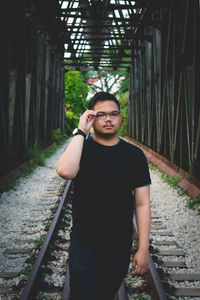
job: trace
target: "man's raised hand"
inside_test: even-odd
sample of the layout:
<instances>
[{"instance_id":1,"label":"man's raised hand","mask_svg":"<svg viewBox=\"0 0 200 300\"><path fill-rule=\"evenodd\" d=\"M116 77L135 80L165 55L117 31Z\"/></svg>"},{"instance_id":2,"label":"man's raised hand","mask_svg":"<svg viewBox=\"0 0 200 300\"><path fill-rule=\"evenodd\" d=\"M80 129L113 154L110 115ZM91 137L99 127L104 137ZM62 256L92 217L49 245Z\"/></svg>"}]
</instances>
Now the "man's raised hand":
<instances>
[{"instance_id":1,"label":"man's raised hand","mask_svg":"<svg viewBox=\"0 0 200 300\"><path fill-rule=\"evenodd\" d=\"M92 110L86 110L81 116L79 122L79 124L78 128L85 132L87 135L87 133L90 129L91 128L95 118L96 114L96 112Z\"/></svg>"}]
</instances>

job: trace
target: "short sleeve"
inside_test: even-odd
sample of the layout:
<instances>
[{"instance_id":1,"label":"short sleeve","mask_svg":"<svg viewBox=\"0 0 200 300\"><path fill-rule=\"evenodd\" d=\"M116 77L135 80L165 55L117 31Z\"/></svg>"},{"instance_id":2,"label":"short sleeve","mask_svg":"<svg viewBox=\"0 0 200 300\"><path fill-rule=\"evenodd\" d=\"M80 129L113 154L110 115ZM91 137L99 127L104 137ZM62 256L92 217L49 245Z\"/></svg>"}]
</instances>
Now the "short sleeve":
<instances>
[{"instance_id":1,"label":"short sleeve","mask_svg":"<svg viewBox=\"0 0 200 300\"><path fill-rule=\"evenodd\" d=\"M147 160L142 150L138 148L137 155L137 166L135 170L136 173L135 174L134 179L135 177L134 188L136 188L151 184L151 180Z\"/></svg>"}]
</instances>

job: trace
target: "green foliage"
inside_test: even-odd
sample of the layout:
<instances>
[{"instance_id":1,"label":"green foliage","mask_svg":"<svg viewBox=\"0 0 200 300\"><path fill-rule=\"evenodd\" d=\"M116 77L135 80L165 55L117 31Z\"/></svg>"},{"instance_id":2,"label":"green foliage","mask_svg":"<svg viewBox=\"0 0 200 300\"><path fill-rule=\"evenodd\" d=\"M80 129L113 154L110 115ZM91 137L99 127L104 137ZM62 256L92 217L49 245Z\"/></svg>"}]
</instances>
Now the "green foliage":
<instances>
[{"instance_id":1,"label":"green foliage","mask_svg":"<svg viewBox=\"0 0 200 300\"><path fill-rule=\"evenodd\" d=\"M29 162L31 163L27 166L29 167L26 167L23 171L23 172L20 177L24 178L25 177L32 173L36 168L38 165L36 162Z\"/></svg>"},{"instance_id":2,"label":"green foliage","mask_svg":"<svg viewBox=\"0 0 200 300\"><path fill-rule=\"evenodd\" d=\"M180 180L180 179L179 175L178 177L169 176L168 174L162 173L161 176L165 182L172 186L172 187L177 188L179 187L177 185Z\"/></svg>"},{"instance_id":3,"label":"green foliage","mask_svg":"<svg viewBox=\"0 0 200 300\"><path fill-rule=\"evenodd\" d=\"M66 140L67 136L64 134L62 132L60 128L59 128L55 130L53 130L53 137L56 145L61 145L66 142Z\"/></svg>"},{"instance_id":4,"label":"green foliage","mask_svg":"<svg viewBox=\"0 0 200 300\"><path fill-rule=\"evenodd\" d=\"M58 203L56 203L53 208L56 210L58 207Z\"/></svg>"},{"instance_id":5,"label":"green foliage","mask_svg":"<svg viewBox=\"0 0 200 300\"><path fill-rule=\"evenodd\" d=\"M23 169L23 171L19 177L19 178L18 178L10 183L6 184L2 184L1 182L0 187L0 193L3 192L7 192L12 189L16 189L14 188L16 187L18 183L20 178L24 178L25 177L31 173L38 165L38 164L34 163L36 162L31 161L28 166Z\"/></svg>"},{"instance_id":6,"label":"green foliage","mask_svg":"<svg viewBox=\"0 0 200 300\"><path fill-rule=\"evenodd\" d=\"M30 270L22 270L18 273L21 275L23 275L22 280L27 280L30 274Z\"/></svg>"},{"instance_id":7,"label":"green foliage","mask_svg":"<svg viewBox=\"0 0 200 300\"><path fill-rule=\"evenodd\" d=\"M64 268L66 267L66 261L63 259L61 263L61 267Z\"/></svg>"},{"instance_id":8,"label":"green foliage","mask_svg":"<svg viewBox=\"0 0 200 300\"><path fill-rule=\"evenodd\" d=\"M195 197L190 197L187 201L187 207L190 209L196 210L198 211L198 215L200 215L200 195L198 196L194 198Z\"/></svg>"},{"instance_id":9,"label":"green foliage","mask_svg":"<svg viewBox=\"0 0 200 300\"><path fill-rule=\"evenodd\" d=\"M52 223L51 221L49 222L45 225L45 230L48 230L50 227Z\"/></svg>"},{"instance_id":10,"label":"green foliage","mask_svg":"<svg viewBox=\"0 0 200 300\"><path fill-rule=\"evenodd\" d=\"M54 143L49 151L48 151L44 154L46 159L47 158L48 158L52 156L58 148L59 147L55 144L57 143Z\"/></svg>"},{"instance_id":11,"label":"green foliage","mask_svg":"<svg viewBox=\"0 0 200 300\"><path fill-rule=\"evenodd\" d=\"M62 208L62 211L65 213L67 213L68 210L67 209L64 205Z\"/></svg>"},{"instance_id":12,"label":"green foliage","mask_svg":"<svg viewBox=\"0 0 200 300\"><path fill-rule=\"evenodd\" d=\"M142 293L141 295L142 292L141 293L138 289L136 292L136 298L134 299L139 300L146 300L150 299L150 297L146 297L142 296Z\"/></svg>"},{"instance_id":13,"label":"green foliage","mask_svg":"<svg viewBox=\"0 0 200 300\"><path fill-rule=\"evenodd\" d=\"M121 81L120 86L120 91L121 93L125 93L129 91L129 78L128 74L124 74L124 79Z\"/></svg>"},{"instance_id":14,"label":"green foliage","mask_svg":"<svg viewBox=\"0 0 200 300\"><path fill-rule=\"evenodd\" d=\"M78 125L79 115L77 118L74 114L74 118L73 116L70 120L69 115L70 114L66 113L65 126L66 131L69 136L73 134L72 133L74 129L74 128L78 127Z\"/></svg>"},{"instance_id":15,"label":"green foliage","mask_svg":"<svg viewBox=\"0 0 200 300\"><path fill-rule=\"evenodd\" d=\"M56 143L58 143L63 137L62 133L60 128L59 128L55 130L53 130L53 136Z\"/></svg>"},{"instance_id":16,"label":"green foliage","mask_svg":"<svg viewBox=\"0 0 200 300\"><path fill-rule=\"evenodd\" d=\"M127 135L128 118L128 92L121 94L119 94L118 99L120 103L120 108L122 116L122 120L119 132L120 137L121 136L123 136Z\"/></svg>"},{"instance_id":17,"label":"green foliage","mask_svg":"<svg viewBox=\"0 0 200 300\"><path fill-rule=\"evenodd\" d=\"M96 74L96 71L81 71L81 74L84 82L87 83L87 80Z\"/></svg>"},{"instance_id":18,"label":"green foliage","mask_svg":"<svg viewBox=\"0 0 200 300\"><path fill-rule=\"evenodd\" d=\"M26 264L34 265L35 261L36 260L32 257L28 257L30 258L27 258L25 262L28 263Z\"/></svg>"},{"instance_id":19,"label":"green foliage","mask_svg":"<svg viewBox=\"0 0 200 300\"><path fill-rule=\"evenodd\" d=\"M78 121L80 116L87 108L88 104L86 100L89 90L89 89L88 85L84 83L84 80L80 72L76 71L70 71L66 73L65 74L65 100L66 122L66 127L67 133L71 135L72 130L76 127L78 126Z\"/></svg>"},{"instance_id":20,"label":"green foliage","mask_svg":"<svg viewBox=\"0 0 200 300\"><path fill-rule=\"evenodd\" d=\"M41 300L48 300L50 299L46 296L44 294L41 298Z\"/></svg>"},{"instance_id":21,"label":"green foliage","mask_svg":"<svg viewBox=\"0 0 200 300\"><path fill-rule=\"evenodd\" d=\"M46 273L42 273L41 276L41 277L43 280L49 275Z\"/></svg>"},{"instance_id":22,"label":"green foliage","mask_svg":"<svg viewBox=\"0 0 200 300\"><path fill-rule=\"evenodd\" d=\"M45 162L45 158L43 153L42 155L39 151L39 146L37 142L35 142L33 146L33 148L29 148L28 151L28 157L35 163L39 165L44 166Z\"/></svg>"},{"instance_id":23,"label":"green foliage","mask_svg":"<svg viewBox=\"0 0 200 300\"><path fill-rule=\"evenodd\" d=\"M16 180L12 182L7 184L0 183L0 192L4 192L2 191L6 192L10 190L10 189L14 189L17 184L17 180Z\"/></svg>"},{"instance_id":24,"label":"green foliage","mask_svg":"<svg viewBox=\"0 0 200 300\"><path fill-rule=\"evenodd\" d=\"M46 236L45 235L41 235L41 237L37 239L36 238L35 244L38 245L42 245L44 241Z\"/></svg>"},{"instance_id":25,"label":"green foliage","mask_svg":"<svg viewBox=\"0 0 200 300\"><path fill-rule=\"evenodd\" d=\"M20 176L15 180L10 183L6 184L0 183L0 193L2 192L6 192L10 190L15 188L15 187L18 183L20 178L23 178L27 176L33 172L38 166L38 165L43 166L45 165L45 158L52 156L59 147L59 145L65 144L67 136L61 132L60 128L59 128L55 130L54 129L53 134L55 142L50 149L45 154L41 154L39 145L36 142L33 146L33 148L29 148L27 152L28 158L30 159L28 163L28 166L24 168Z\"/></svg>"}]
</instances>

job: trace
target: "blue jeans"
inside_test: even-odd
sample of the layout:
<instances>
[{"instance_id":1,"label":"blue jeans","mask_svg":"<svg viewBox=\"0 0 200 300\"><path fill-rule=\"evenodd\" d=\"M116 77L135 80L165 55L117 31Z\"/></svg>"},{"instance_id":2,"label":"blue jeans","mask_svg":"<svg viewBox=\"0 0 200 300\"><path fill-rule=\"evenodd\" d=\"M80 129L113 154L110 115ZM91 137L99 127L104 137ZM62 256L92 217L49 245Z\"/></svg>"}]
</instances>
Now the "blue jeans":
<instances>
[{"instance_id":1,"label":"blue jeans","mask_svg":"<svg viewBox=\"0 0 200 300\"><path fill-rule=\"evenodd\" d=\"M98 249L93 249L80 245L72 243L70 247L69 254L69 261L70 283L70 300L113 300L115 294L118 290L126 274L127 274L130 260L130 251L116 253L116 250L114 251Z\"/></svg>"}]
</instances>

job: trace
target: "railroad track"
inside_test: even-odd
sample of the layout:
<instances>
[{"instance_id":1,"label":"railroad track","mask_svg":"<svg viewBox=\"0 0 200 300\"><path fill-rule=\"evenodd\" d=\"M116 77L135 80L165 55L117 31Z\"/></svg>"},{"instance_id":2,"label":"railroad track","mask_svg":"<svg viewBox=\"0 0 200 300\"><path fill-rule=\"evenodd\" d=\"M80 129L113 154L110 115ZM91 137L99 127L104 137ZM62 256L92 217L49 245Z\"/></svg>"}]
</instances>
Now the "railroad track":
<instances>
[{"instance_id":1,"label":"railroad track","mask_svg":"<svg viewBox=\"0 0 200 300\"><path fill-rule=\"evenodd\" d=\"M165 290L169 299L200 299L200 274L193 273L189 272L185 260L185 255L184 250L179 247L173 234L162 221L159 215L157 215L156 211L152 211L151 241L150 247L150 251L152 259L157 269L160 278L163 284Z\"/></svg>"},{"instance_id":2,"label":"railroad track","mask_svg":"<svg viewBox=\"0 0 200 300\"><path fill-rule=\"evenodd\" d=\"M136 287L130 287L130 295L129 299L151 299L155 300L176 299L200 299L200 274L191 273L189 272L185 262L185 255L184 250L180 249L172 232L168 230L166 225L164 225L161 219L157 214L156 211L152 211L152 222L150 238L149 272L143 276L137 276L142 280L142 284L140 284ZM138 292L138 298L131 297L131 294L134 294ZM134 224L137 233L137 225L134 217ZM134 276L132 273L131 281L135 281ZM137 247L137 241L133 250L136 251Z\"/></svg>"},{"instance_id":3,"label":"railroad track","mask_svg":"<svg viewBox=\"0 0 200 300\"><path fill-rule=\"evenodd\" d=\"M136 276L131 269L131 263L129 273L121 287L118 293L119 300L138 299L151 299L155 300L160 299L177 299L180 297L189 297L184 299L192 299L190 298L200 299L200 289L196 286L200 281L200 275L187 273L187 269L184 260L184 254L183 250L179 249L172 232L168 231L166 227L162 222L159 216L153 210L152 215L151 242L150 247L150 270L146 275ZM66 263L68 258L69 234L71 223L71 213L70 194L73 193L73 189L70 189L70 180L66 186L53 220L44 241L25 286L20 294L20 300L43 299L70 300L69 281L69 275ZM55 278L62 277L64 281L56 284ZM193 282L194 287L186 287L189 281ZM17 287L15 287L16 291L22 289L23 283ZM59 260L63 257L63 253L66 253L65 262ZM135 228L137 233L137 226L135 218L133 221ZM53 271L60 269L63 271L59 273ZM177 282L181 282L181 286L177 288ZM180 270L184 268L185 272L180 274ZM63 224L67 224L67 228L63 228ZM173 258L170 261L169 257ZM19 299L18 297L13 299Z\"/></svg>"},{"instance_id":4,"label":"railroad track","mask_svg":"<svg viewBox=\"0 0 200 300\"><path fill-rule=\"evenodd\" d=\"M70 188L71 181L68 181L65 188L62 198L59 204L52 222L39 253L33 267L27 282L24 288L20 298L21 300L40 299L48 299L45 294L51 293L55 294L55 299L60 299L62 288L60 288L60 285L51 284L51 279L48 284L48 282L42 274L46 274L50 273L51 277L53 277L52 271L57 264L59 264L61 269L62 267L63 261L59 263L59 251L67 252L69 245L69 234L65 239L65 226L62 225L68 224L67 233L69 233L71 224L71 215L65 213L71 209L71 205L68 203L70 198L69 188ZM66 267L66 260L63 265ZM60 276L57 273L56 276Z\"/></svg>"},{"instance_id":5,"label":"railroad track","mask_svg":"<svg viewBox=\"0 0 200 300\"><path fill-rule=\"evenodd\" d=\"M63 289L57 288L54 286L48 284L44 284L44 280L42 279L42 275L48 267L49 263L48 260L49 252L50 252L49 248L55 248L55 241L53 241L54 237L55 237L58 230L58 224L62 217L61 218L63 207L67 207L68 211L70 211L71 207L70 201L70 197L68 197L68 192L73 193L73 188L71 191L70 186L71 182L70 180L67 184L61 200L57 210L53 221L43 244L34 265L29 277L24 288L20 297L20 300L43 299L49 299L48 296L54 292L54 298L50 299L55 299L70 300L69 275L69 270L70 269L66 268L66 278L65 283ZM127 300L128 298L124 283L120 287L118 294L118 300ZM71 224L68 225L67 231L69 234ZM69 245L69 240L67 240L67 248ZM51 244L54 243L54 245ZM67 251L67 249L64 250Z\"/></svg>"},{"instance_id":6,"label":"railroad track","mask_svg":"<svg viewBox=\"0 0 200 300\"><path fill-rule=\"evenodd\" d=\"M23 190L21 200L18 196L17 191L12 192L9 200L16 197L17 199L15 205L11 205L10 216L8 214L5 208L5 216L1 213L3 220L1 220L1 228L0 251L0 299L3 300L19 299L19 293L22 288L34 261L34 259L37 255L40 247L47 232L54 215L62 194L65 181L57 176L52 176L46 188L41 187L34 195L31 199L26 200L26 194ZM28 189L27 191L27 199L29 196Z\"/></svg>"}]
</instances>

